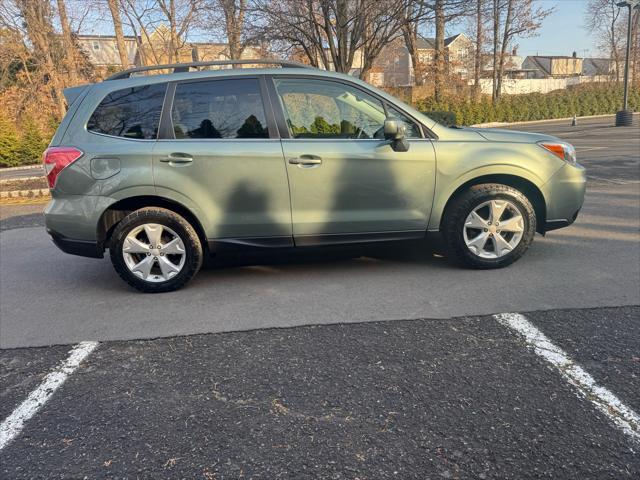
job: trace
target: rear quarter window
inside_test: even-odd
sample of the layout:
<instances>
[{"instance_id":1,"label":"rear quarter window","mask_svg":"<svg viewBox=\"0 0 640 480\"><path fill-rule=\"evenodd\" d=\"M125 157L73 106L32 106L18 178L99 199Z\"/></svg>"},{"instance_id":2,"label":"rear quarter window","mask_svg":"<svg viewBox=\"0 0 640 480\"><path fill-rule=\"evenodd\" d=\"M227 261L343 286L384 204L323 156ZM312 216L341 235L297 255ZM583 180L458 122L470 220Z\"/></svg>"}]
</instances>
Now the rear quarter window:
<instances>
[{"instance_id":1,"label":"rear quarter window","mask_svg":"<svg viewBox=\"0 0 640 480\"><path fill-rule=\"evenodd\" d=\"M162 83L129 88L115 91L107 95L98 106L93 113L87 124L87 131L118 137L137 139L156 139L167 84Z\"/></svg>"}]
</instances>

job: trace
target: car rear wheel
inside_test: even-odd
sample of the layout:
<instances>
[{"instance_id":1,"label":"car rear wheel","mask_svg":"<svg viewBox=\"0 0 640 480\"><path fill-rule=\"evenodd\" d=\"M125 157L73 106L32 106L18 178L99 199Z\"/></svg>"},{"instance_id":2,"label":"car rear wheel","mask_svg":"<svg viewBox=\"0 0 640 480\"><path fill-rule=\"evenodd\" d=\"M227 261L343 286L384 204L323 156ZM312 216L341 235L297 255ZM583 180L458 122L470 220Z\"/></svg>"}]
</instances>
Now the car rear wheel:
<instances>
[{"instance_id":1,"label":"car rear wheel","mask_svg":"<svg viewBox=\"0 0 640 480\"><path fill-rule=\"evenodd\" d=\"M500 184L483 184L474 186L454 199L448 208L443 223L443 232L450 255L467 266L474 268L500 268L511 264L523 255L533 240L536 229L536 218L534 208L523 193L509 186Z\"/></svg>"},{"instance_id":2,"label":"car rear wheel","mask_svg":"<svg viewBox=\"0 0 640 480\"><path fill-rule=\"evenodd\" d=\"M155 293L177 290L186 284L198 271L202 265L203 255L200 239L194 229L183 217L167 209L149 207L132 212L119 223L111 237L110 250L111 261L117 273L129 284L142 292Z\"/></svg>"}]
</instances>

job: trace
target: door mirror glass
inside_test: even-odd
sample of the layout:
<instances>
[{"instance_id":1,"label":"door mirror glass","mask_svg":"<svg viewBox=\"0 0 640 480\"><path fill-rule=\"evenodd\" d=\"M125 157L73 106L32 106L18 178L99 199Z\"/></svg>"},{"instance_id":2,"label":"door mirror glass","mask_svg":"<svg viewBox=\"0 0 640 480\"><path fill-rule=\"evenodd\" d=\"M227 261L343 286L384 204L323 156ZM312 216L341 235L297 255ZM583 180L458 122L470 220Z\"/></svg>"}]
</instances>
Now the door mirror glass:
<instances>
[{"instance_id":1,"label":"door mirror glass","mask_svg":"<svg viewBox=\"0 0 640 480\"><path fill-rule=\"evenodd\" d=\"M405 124L394 118L387 118L384 122L384 135L386 139L391 141L391 146L394 151L405 152L409 150L409 144L406 139L406 129Z\"/></svg>"}]
</instances>

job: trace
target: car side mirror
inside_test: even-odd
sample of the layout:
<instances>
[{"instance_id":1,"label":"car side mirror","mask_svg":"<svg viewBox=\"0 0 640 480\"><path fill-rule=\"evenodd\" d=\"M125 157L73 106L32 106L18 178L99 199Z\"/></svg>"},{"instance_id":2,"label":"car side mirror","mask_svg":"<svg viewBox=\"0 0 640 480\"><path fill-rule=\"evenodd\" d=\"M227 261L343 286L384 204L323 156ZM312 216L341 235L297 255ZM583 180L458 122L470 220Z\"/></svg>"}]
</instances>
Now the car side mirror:
<instances>
[{"instance_id":1,"label":"car side mirror","mask_svg":"<svg viewBox=\"0 0 640 480\"><path fill-rule=\"evenodd\" d=\"M386 140L390 140L392 149L398 152L405 152L409 150L409 144L406 139L406 127L398 120L394 118L387 118L384 123L384 136Z\"/></svg>"}]
</instances>

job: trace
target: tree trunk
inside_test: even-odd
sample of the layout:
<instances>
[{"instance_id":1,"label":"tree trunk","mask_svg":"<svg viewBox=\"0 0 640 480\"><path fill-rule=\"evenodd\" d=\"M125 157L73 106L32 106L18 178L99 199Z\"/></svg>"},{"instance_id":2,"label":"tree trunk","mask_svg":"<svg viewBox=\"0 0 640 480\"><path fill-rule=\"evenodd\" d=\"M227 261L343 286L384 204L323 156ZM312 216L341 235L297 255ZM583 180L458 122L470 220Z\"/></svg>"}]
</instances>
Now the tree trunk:
<instances>
[{"instance_id":1,"label":"tree trunk","mask_svg":"<svg viewBox=\"0 0 640 480\"><path fill-rule=\"evenodd\" d=\"M500 25L500 7L499 0L493 0L493 57L492 80L492 100L494 104L497 100L497 86L498 82L497 78L498 68L498 57Z\"/></svg>"},{"instance_id":2,"label":"tree trunk","mask_svg":"<svg viewBox=\"0 0 640 480\"><path fill-rule=\"evenodd\" d=\"M404 42L411 60L414 76L413 81L414 85L423 85L424 83L425 70L424 65L419 56L417 45L417 25L415 22L411 22L404 26L402 30Z\"/></svg>"},{"instance_id":3,"label":"tree trunk","mask_svg":"<svg viewBox=\"0 0 640 480\"><path fill-rule=\"evenodd\" d=\"M67 14L65 2L64 0L57 0L58 12L63 34L62 35L65 64L69 77L70 83L74 85L78 83L78 72L75 47Z\"/></svg>"},{"instance_id":4,"label":"tree trunk","mask_svg":"<svg viewBox=\"0 0 640 480\"><path fill-rule=\"evenodd\" d=\"M231 60L241 59L245 47L242 42L242 35L244 24L244 19L246 8L246 0L239 0L237 7L236 0L223 0L221 3L225 18L226 33L229 47L229 55Z\"/></svg>"},{"instance_id":5,"label":"tree trunk","mask_svg":"<svg viewBox=\"0 0 640 480\"><path fill-rule=\"evenodd\" d=\"M482 58L483 32L482 12L483 0L477 0L476 9L477 22L476 31L476 40L474 64L474 97L477 102L481 97L482 90L481 89L480 81L482 66Z\"/></svg>"},{"instance_id":6,"label":"tree trunk","mask_svg":"<svg viewBox=\"0 0 640 480\"><path fill-rule=\"evenodd\" d=\"M436 102L441 101L443 97L445 60L445 55L446 55L444 42L445 28L444 0L436 0L435 7L436 31L435 44L435 69L434 92Z\"/></svg>"},{"instance_id":7,"label":"tree trunk","mask_svg":"<svg viewBox=\"0 0 640 480\"><path fill-rule=\"evenodd\" d=\"M121 18L118 0L108 0L108 4L111 14L113 22L116 39L116 43L122 67L126 69L129 65L128 56L123 31Z\"/></svg>"},{"instance_id":8,"label":"tree trunk","mask_svg":"<svg viewBox=\"0 0 640 480\"><path fill-rule=\"evenodd\" d=\"M501 46L498 69L497 76L497 82L495 94L495 98L496 102L500 100L501 94L502 84L504 73L504 66L506 53L510 40L510 34L513 10L513 4L514 0L508 0L507 10L502 41Z\"/></svg>"},{"instance_id":9,"label":"tree trunk","mask_svg":"<svg viewBox=\"0 0 640 480\"><path fill-rule=\"evenodd\" d=\"M640 82L640 57L639 53L640 49L640 9L635 9L632 18L632 36L631 55L630 55L632 63L630 84L635 85Z\"/></svg>"}]
</instances>

